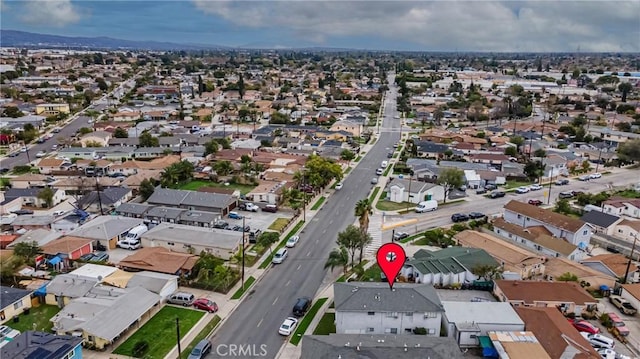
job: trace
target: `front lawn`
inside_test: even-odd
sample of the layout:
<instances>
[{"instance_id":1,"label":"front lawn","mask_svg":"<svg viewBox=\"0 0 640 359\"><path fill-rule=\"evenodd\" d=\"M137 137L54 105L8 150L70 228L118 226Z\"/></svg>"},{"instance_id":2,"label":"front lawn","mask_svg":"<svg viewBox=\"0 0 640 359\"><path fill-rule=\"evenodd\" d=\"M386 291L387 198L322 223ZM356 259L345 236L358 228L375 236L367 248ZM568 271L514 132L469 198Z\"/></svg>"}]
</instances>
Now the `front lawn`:
<instances>
[{"instance_id":1,"label":"front lawn","mask_svg":"<svg viewBox=\"0 0 640 359\"><path fill-rule=\"evenodd\" d=\"M327 335L336 333L335 318L335 313L325 313L314 330L313 335Z\"/></svg>"},{"instance_id":2,"label":"front lawn","mask_svg":"<svg viewBox=\"0 0 640 359\"><path fill-rule=\"evenodd\" d=\"M378 193L381 189L381 187L375 187L372 193L369 198L369 202L372 203L373 203L373 201L376 197Z\"/></svg>"},{"instance_id":3,"label":"front lawn","mask_svg":"<svg viewBox=\"0 0 640 359\"><path fill-rule=\"evenodd\" d=\"M615 193L615 196L618 196L626 198L640 198L640 192L632 190L623 190L625 191L620 191Z\"/></svg>"},{"instance_id":4,"label":"front lawn","mask_svg":"<svg viewBox=\"0 0 640 359\"><path fill-rule=\"evenodd\" d=\"M201 340L205 339L208 335L212 333L217 326L221 320L221 316L215 315L203 329L192 341L187 347L183 349L181 355L180 359L188 359L189 355L192 350Z\"/></svg>"},{"instance_id":5,"label":"front lawn","mask_svg":"<svg viewBox=\"0 0 640 359\"><path fill-rule=\"evenodd\" d=\"M115 354L133 356L133 350L137 342L147 342L148 348L143 355L145 359L163 359L172 348L177 345L176 340L176 318L179 318L179 325L181 338L183 338L188 332L205 314L205 312L171 306L165 306L113 352Z\"/></svg>"},{"instance_id":6,"label":"front lawn","mask_svg":"<svg viewBox=\"0 0 640 359\"><path fill-rule=\"evenodd\" d=\"M520 187L524 187L528 186L532 184L532 182L516 181L507 181L504 187L505 190L512 189Z\"/></svg>"},{"instance_id":7,"label":"front lawn","mask_svg":"<svg viewBox=\"0 0 640 359\"><path fill-rule=\"evenodd\" d=\"M267 228L270 230L277 231L275 232L280 232L286 227L290 220L289 218L278 218Z\"/></svg>"},{"instance_id":8,"label":"front lawn","mask_svg":"<svg viewBox=\"0 0 640 359\"><path fill-rule=\"evenodd\" d=\"M300 322L298 326L292 336L290 340L291 343L297 346L298 345L311 322L324 303L329 299L327 298L320 298L317 302L313 304L313 305Z\"/></svg>"},{"instance_id":9,"label":"front lawn","mask_svg":"<svg viewBox=\"0 0 640 359\"><path fill-rule=\"evenodd\" d=\"M415 207L415 204L407 202L398 203L390 201L384 200L379 200L376 205L376 208L380 210L387 211L397 211L410 209Z\"/></svg>"},{"instance_id":10,"label":"front lawn","mask_svg":"<svg viewBox=\"0 0 640 359\"><path fill-rule=\"evenodd\" d=\"M20 315L17 324L10 320L4 324L21 332L34 330L34 323L36 324L35 327L38 331L50 332L54 324L49 320L61 310L57 306L53 305L39 305L41 306L29 308L29 315Z\"/></svg>"},{"instance_id":11,"label":"front lawn","mask_svg":"<svg viewBox=\"0 0 640 359\"><path fill-rule=\"evenodd\" d=\"M225 185L224 183L220 183L211 181L198 180L194 180L183 184L178 187L178 189L189 190L197 190L202 187L211 187L231 189L235 189L240 190L241 194L245 195L253 190L257 186L242 184L233 184Z\"/></svg>"}]
</instances>

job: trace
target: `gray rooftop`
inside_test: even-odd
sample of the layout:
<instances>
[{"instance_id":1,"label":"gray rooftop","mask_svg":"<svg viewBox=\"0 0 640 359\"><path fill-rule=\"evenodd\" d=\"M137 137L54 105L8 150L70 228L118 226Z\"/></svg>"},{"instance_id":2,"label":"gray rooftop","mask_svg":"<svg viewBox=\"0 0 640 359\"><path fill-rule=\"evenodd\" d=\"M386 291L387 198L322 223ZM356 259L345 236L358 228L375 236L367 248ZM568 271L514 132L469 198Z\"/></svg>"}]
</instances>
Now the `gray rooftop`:
<instances>
[{"instance_id":1,"label":"gray rooftop","mask_svg":"<svg viewBox=\"0 0 640 359\"><path fill-rule=\"evenodd\" d=\"M68 235L99 240L109 240L122 234L143 223L142 219L117 216L99 216L94 219L84 224L80 227L67 234Z\"/></svg>"},{"instance_id":2,"label":"gray rooftop","mask_svg":"<svg viewBox=\"0 0 640 359\"><path fill-rule=\"evenodd\" d=\"M16 288L5 286L0 286L0 310L5 308L23 298L26 296L30 295L32 291Z\"/></svg>"},{"instance_id":3,"label":"gray rooftop","mask_svg":"<svg viewBox=\"0 0 640 359\"><path fill-rule=\"evenodd\" d=\"M214 209L221 209L225 208L235 201L234 197L229 195L213 193L207 193L184 190L178 190L163 188L157 188L150 198L146 201L150 204L174 206L191 206L206 207Z\"/></svg>"},{"instance_id":4,"label":"gray rooftop","mask_svg":"<svg viewBox=\"0 0 640 359\"><path fill-rule=\"evenodd\" d=\"M20 215L12 222L12 226L44 226L49 225L55 221L55 217L52 215Z\"/></svg>"},{"instance_id":5,"label":"gray rooftop","mask_svg":"<svg viewBox=\"0 0 640 359\"><path fill-rule=\"evenodd\" d=\"M593 211L586 212L580 219L585 222L600 227L607 228L615 223L620 220L620 217L601 212L595 210L591 210Z\"/></svg>"},{"instance_id":6,"label":"gray rooftop","mask_svg":"<svg viewBox=\"0 0 640 359\"><path fill-rule=\"evenodd\" d=\"M199 227L168 223L161 223L142 235L144 239L152 241L157 240L168 241L178 243L233 250L238 247L242 240L242 232L219 229Z\"/></svg>"},{"instance_id":7,"label":"gray rooftop","mask_svg":"<svg viewBox=\"0 0 640 359\"><path fill-rule=\"evenodd\" d=\"M305 335L301 347L301 357L307 359L387 359L392 358L415 359L462 359L463 356L454 338L407 335L377 335L355 334L331 334L329 335Z\"/></svg>"},{"instance_id":8,"label":"gray rooftop","mask_svg":"<svg viewBox=\"0 0 640 359\"><path fill-rule=\"evenodd\" d=\"M53 294L64 297L75 298L81 297L88 293L92 288L98 284L97 279L84 278L80 279L79 277L69 274L61 274L54 277L48 284L46 288L46 294Z\"/></svg>"},{"instance_id":9,"label":"gray rooftop","mask_svg":"<svg viewBox=\"0 0 640 359\"><path fill-rule=\"evenodd\" d=\"M127 288L142 287L154 293L159 294L166 285L170 281L177 280L178 276L167 274L147 271L143 271L135 274L130 279L127 283Z\"/></svg>"},{"instance_id":10,"label":"gray rooftop","mask_svg":"<svg viewBox=\"0 0 640 359\"><path fill-rule=\"evenodd\" d=\"M123 203L116 208L116 212L119 214L125 214L142 215L146 213L149 209L153 208L154 207L146 204L132 203Z\"/></svg>"},{"instance_id":11,"label":"gray rooftop","mask_svg":"<svg viewBox=\"0 0 640 359\"><path fill-rule=\"evenodd\" d=\"M524 323L512 307L510 303L506 302L457 302L443 301L442 304L444 308L447 320L451 323L467 323L509 325L521 325L524 330Z\"/></svg>"},{"instance_id":12,"label":"gray rooftop","mask_svg":"<svg viewBox=\"0 0 640 359\"><path fill-rule=\"evenodd\" d=\"M63 336L42 332L26 331L9 342L0 350L0 357L4 358L25 359L57 359L61 358L83 342L83 338L64 335Z\"/></svg>"},{"instance_id":13,"label":"gray rooftop","mask_svg":"<svg viewBox=\"0 0 640 359\"><path fill-rule=\"evenodd\" d=\"M7 246L10 248L14 246L19 243L27 242L28 243L33 242L37 242L39 247L41 247L48 243L61 237L62 233L56 231L45 229L38 229L30 230L19 237Z\"/></svg>"},{"instance_id":14,"label":"gray rooftop","mask_svg":"<svg viewBox=\"0 0 640 359\"><path fill-rule=\"evenodd\" d=\"M152 218L157 217L155 218L172 219L177 220L180 216L181 213L187 211L187 210L180 208L157 206L159 207L152 207L146 212L145 216Z\"/></svg>"},{"instance_id":15,"label":"gray rooftop","mask_svg":"<svg viewBox=\"0 0 640 359\"><path fill-rule=\"evenodd\" d=\"M213 223L219 219L219 213L210 212L202 211L192 211L184 210L179 216L179 220L182 222L186 222L209 223Z\"/></svg>"},{"instance_id":16,"label":"gray rooftop","mask_svg":"<svg viewBox=\"0 0 640 359\"><path fill-rule=\"evenodd\" d=\"M335 305L336 311L345 311L368 312L372 311L395 312L441 312L444 310L437 294L432 285L428 284L414 284L396 283L391 291L387 283L369 282L338 282L334 284Z\"/></svg>"}]
</instances>

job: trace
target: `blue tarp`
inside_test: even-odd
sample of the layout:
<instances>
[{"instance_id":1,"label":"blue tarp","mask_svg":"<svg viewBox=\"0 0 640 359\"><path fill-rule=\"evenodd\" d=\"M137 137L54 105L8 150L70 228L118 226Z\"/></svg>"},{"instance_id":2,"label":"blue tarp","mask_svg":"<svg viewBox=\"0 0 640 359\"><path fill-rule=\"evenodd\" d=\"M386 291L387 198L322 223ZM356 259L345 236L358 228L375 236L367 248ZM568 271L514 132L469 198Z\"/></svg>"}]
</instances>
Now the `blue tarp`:
<instances>
[{"instance_id":1,"label":"blue tarp","mask_svg":"<svg viewBox=\"0 0 640 359\"><path fill-rule=\"evenodd\" d=\"M63 260L60 257L56 256L48 260L48 263L52 265L60 264L59 263Z\"/></svg>"},{"instance_id":2,"label":"blue tarp","mask_svg":"<svg viewBox=\"0 0 640 359\"><path fill-rule=\"evenodd\" d=\"M47 284L45 284L43 285L35 291L34 290L34 295L39 296L45 296L46 294L46 290Z\"/></svg>"},{"instance_id":3,"label":"blue tarp","mask_svg":"<svg viewBox=\"0 0 640 359\"><path fill-rule=\"evenodd\" d=\"M607 291L611 289L606 285L601 285L599 289L602 291Z\"/></svg>"}]
</instances>

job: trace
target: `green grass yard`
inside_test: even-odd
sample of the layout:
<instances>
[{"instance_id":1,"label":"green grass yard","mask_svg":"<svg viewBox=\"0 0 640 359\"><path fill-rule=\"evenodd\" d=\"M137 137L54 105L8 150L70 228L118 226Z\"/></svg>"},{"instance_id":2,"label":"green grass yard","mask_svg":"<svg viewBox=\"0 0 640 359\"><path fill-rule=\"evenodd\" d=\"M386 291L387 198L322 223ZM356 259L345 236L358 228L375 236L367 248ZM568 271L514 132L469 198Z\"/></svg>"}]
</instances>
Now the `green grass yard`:
<instances>
[{"instance_id":1,"label":"green grass yard","mask_svg":"<svg viewBox=\"0 0 640 359\"><path fill-rule=\"evenodd\" d=\"M179 187L179 189L188 190L197 190L202 187L211 187L231 189L238 189L241 193L245 195L254 189L256 186L251 185L239 184L229 184L228 186L223 183L214 182L212 181L194 180L184 184Z\"/></svg>"},{"instance_id":2,"label":"green grass yard","mask_svg":"<svg viewBox=\"0 0 640 359\"><path fill-rule=\"evenodd\" d=\"M283 230L289 222L289 219L287 218L278 218L267 228L270 230L276 231L279 232Z\"/></svg>"},{"instance_id":3,"label":"green grass yard","mask_svg":"<svg viewBox=\"0 0 640 359\"><path fill-rule=\"evenodd\" d=\"M28 315L19 315L19 320L16 324L11 320L4 324L21 332L32 330L34 330L34 324L36 329L39 331L50 332L54 324L49 320L61 310L56 305L41 305L39 306L30 308Z\"/></svg>"},{"instance_id":4,"label":"green grass yard","mask_svg":"<svg viewBox=\"0 0 640 359\"><path fill-rule=\"evenodd\" d=\"M376 205L376 208L380 210L389 211L397 211L410 209L415 208L416 205L412 203L406 202L398 203L390 201L384 200L379 200Z\"/></svg>"},{"instance_id":5,"label":"green grass yard","mask_svg":"<svg viewBox=\"0 0 640 359\"><path fill-rule=\"evenodd\" d=\"M232 296L231 299L237 299L241 298L244 293L248 290L249 290L251 286L255 281L255 277L251 276L246 279L244 286L244 290L241 286Z\"/></svg>"},{"instance_id":6,"label":"green grass yard","mask_svg":"<svg viewBox=\"0 0 640 359\"><path fill-rule=\"evenodd\" d=\"M146 341L149 347L144 356L145 359L163 359L172 348L177 345L175 338L176 336L176 318L179 318L179 323L181 338L185 336L187 333L205 314L204 312L172 306L165 306L123 343L112 353L117 354L131 356L135 344L141 341Z\"/></svg>"},{"instance_id":7,"label":"green grass yard","mask_svg":"<svg viewBox=\"0 0 640 359\"><path fill-rule=\"evenodd\" d=\"M505 191L506 190L517 188L523 186L528 186L532 184L532 182L516 181L507 181L504 187Z\"/></svg>"},{"instance_id":8,"label":"green grass yard","mask_svg":"<svg viewBox=\"0 0 640 359\"><path fill-rule=\"evenodd\" d=\"M335 319L335 313L325 313L314 330L313 335L328 335L336 332Z\"/></svg>"},{"instance_id":9,"label":"green grass yard","mask_svg":"<svg viewBox=\"0 0 640 359\"><path fill-rule=\"evenodd\" d=\"M207 324L203 329L192 341L187 347L183 349L181 355L180 359L187 359L191 351L199 342L207 337L217 326L221 320L221 316L215 315Z\"/></svg>"},{"instance_id":10,"label":"green grass yard","mask_svg":"<svg viewBox=\"0 0 640 359\"><path fill-rule=\"evenodd\" d=\"M318 312L322 306L329 298L321 298L317 301L316 301L300 322L294 333L292 335L290 341L293 344L297 346L298 345L311 322Z\"/></svg>"},{"instance_id":11,"label":"green grass yard","mask_svg":"<svg viewBox=\"0 0 640 359\"><path fill-rule=\"evenodd\" d=\"M373 203L373 202L376 197L378 193L381 189L381 187L375 187L372 193L369 198L369 202Z\"/></svg>"},{"instance_id":12,"label":"green grass yard","mask_svg":"<svg viewBox=\"0 0 640 359\"><path fill-rule=\"evenodd\" d=\"M311 210L316 210L320 209L320 208L325 201L327 197L321 196L316 203L312 206Z\"/></svg>"}]
</instances>

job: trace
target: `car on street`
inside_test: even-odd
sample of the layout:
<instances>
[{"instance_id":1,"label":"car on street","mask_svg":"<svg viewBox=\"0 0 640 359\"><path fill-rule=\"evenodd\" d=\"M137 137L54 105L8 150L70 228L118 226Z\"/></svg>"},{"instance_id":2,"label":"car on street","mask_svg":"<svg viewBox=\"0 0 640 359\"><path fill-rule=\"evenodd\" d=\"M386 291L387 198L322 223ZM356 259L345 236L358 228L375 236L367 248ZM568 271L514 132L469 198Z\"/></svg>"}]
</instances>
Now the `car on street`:
<instances>
[{"instance_id":1,"label":"car on street","mask_svg":"<svg viewBox=\"0 0 640 359\"><path fill-rule=\"evenodd\" d=\"M479 188L476 190L476 194L484 194L488 192L486 188Z\"/></svg>"},{"instance_id":2,"label":"car on street","mask_svg":"<svg viewBox=\"0 0 640 359\"><path fill-rule=\"evenodd\" d=\"M565 179L559 179L555 181L555 184L558 185L567 185L569 184L569 180Z\"/></svg>"},{"instance_id":3,"label":"car on street","mask_svg":"<svg viewBox=\"0 0 640 359\"><path fill-rule=\"evenodd\" d=\"M575 329L579 331L580 332L585 332L591 334L596 334L600 333L600 329L589 322L585 320L575 320L569 319L569 321Z\"/></svg>"},{"instance_id":4,"label":"car on street","mask_svg":"<svg viewBox=\"0 0 640 359\"><path fill-rule=\"evenodd\" d=\"M533 184L529 186L529 188L531 191L535 191L540 190L543 188L541 185L537 184Z\"/></svg>"},{"instance_id":5,"label":"car on street","mask_svg":"<svg viewBox=\"0 0 640 359\"><path fill-rule=\"evenodd\" d=\"M478 212L472 212L468 214L468 215L470 219L478 219L486 217L486 215L482 213Z\"/></svg>"},{"instance_id":6,"label":"car on street","mask_svg":"<svg viewBox=\"0 0 640 359\"><path fill-rule=\"evenodd\" d=\"M277 213L278 209L277 205L271 204L266 204L262 209L263 212Z\"/></svg>"},{"instance_id":7,"label":"car on street","mask_svg":"<svg viewBox=\"0 0 640 359\"><path fill-rule=\"evenodd\" d=\"M626 324L617 314L613 313L607 313L607 316L610 321L615 329L616 330L618 331L619 335L623 336L624 337L628 336L630 332Z\"/></svg>"},{"instance_id":8,"label":"car on street","mask_svg":"<svg viewBox=\"0 0 640 359\"><path fill-rule=\"evenodd\" d=\"M387 158L392 158L393 156L393 154L394 153L390 152L387 154Z\"/></svg>"},{"instance_id":9,"label":"car on street","mask_svg":"<svg viewBox=\"0 0 640 359\"><path fill-rule=\"evenodd\" d=\"M201 359L207 357L207 355L211 352L212 348L212 346L211 342L207 339L203 339L195 345L187 358L188 359Z\"/></svg>"},{"instance_id":10,"label":"car on street","mask_svg":"<svg viewBox=\"0 0 640 359\"><path fill-rule=\"evenodd\" d=\"M539 206L543 204L544 203L540 200L534 199L530 199L529 201L528 199L528 204L534 205L535 206Z\"/></svg>"},{"instance_id":11,"label":"car on street","mask_svg":"<svg viewBox=\"0 0 640 359\"><path fill-rule=\"evenodd\" d=\"M609 337L599 334L591 334L583 332L579 333L591 344L591 346L595 348L614 349L615 345L615 341Z\"/></svg>"},{"instance_id":12,"label":"car on street","mask_svg":"<svg viewBox=\"0 0 640 359\"><path fill-rule=\"evenodd\" d=\"M460 213L456 213L451 216L451 220L456 223L459 222L463 222L469 220L469 216L465 214Z\"/></svg>"},{"instance_id":13,"label":"car on street","mask_svg":"<svg viewBox=\"0 0 640 359\"><path fill-rule=\"evenodd\" d=\"M379 167L376 171L376 175L382 175L384 173L384 169L380 168Z\"/></svg>"},{"instance_id":14,"label":"car on street","mask_svg":"<svg viewBox=\"0 0 640 359\"><path fill-rule=\"evenodd\" d=\"M301 297L297 299L296 303L293 308L292 312L293 312L294 316L299 317L300 317L304 316L310 307L312 302L311 298L305 297Z\"/></svg>"},{"instance_id":15,"label":"car on street","mask_svg":"<svg viewBox=\"0 0 640 359\"><path fill-rule=\"evenodd\" d=\"M275 253L272 259L272 263L275 264L279 264L281 263L287 258L288 252L286 248L281 248Z\"/></svg>"},{"instance_id":16,"label":"car on street","mask_svg":"<svg viewBox=\"0 0 640 359\"><path fill-rule=\"evenodd\" d=\"M601 173L593 173L589 175L589 178L592 179L598 179L602 177Z\"/></svg>"},{"instance_id":17,"label":"car on street","mask_svg":"<svg viewBox=\"0 0 640 359\"><path fill-rule=\"evenodd\" d=\"M609 298L610 303L614 305L619 310L624 314L629 315L635 315L637 311L637 310L630 302L623 298L619 296L615 295L610 295Z\"/></svg>"},{"instance_id":18,"label":"car on street","mask_svg":"<svg viewBox=\"0 0 640 359\"><path fill-rule=\"evenodd\" d=\"M484 187L485 189L489 191L496 190L497 188L497 186L492 184L486 184Z\"/></svg>"},{"instance_id":19,"label":"car on street","mask_svg":"<svg viewBox=\"0 0 640 359\"><path fill-rule=\"evenodd\" d=\"M19 152L11 152L13 153L9 153L8 156L9 157L15 157L19 156Z\"/></svg>"},{"instance_id":20,"label":"car on street","mask_svg":"<svg viewBox=\"0 0 640 359\"><path fill-rule=\"evenodd\" d=\"M397 231L399 232L395 232L393 236L394 241L398 241L405 238L409 237L409 233L405 232Z\"/></svg>"},{"instance_id":21,"label":"car on street","mask_svg":"<svg viewBox=\"0 0 640 359\"><path fill-rule=\"evenodd\" d=\"M291 248L295 247L299 240L300 239L298 235L295 235L291 237L286 241L286 247Z\"/></svg>"},{"instance_id":22,"label":"car on street","mask_svg":"<svg viewBox=\"0 0 640 359\"><path fill-rule=\"evenodd\" d=\"M17 210L10 212L17 215L30 215L34 214L34 212L33 210L21 209L19 210Z\"/></svg>"},{"instance_id":23,"label":"car on street","mask_svg":"<svg viewBox=\"0 0 640 359\"><path fill-rule=\"evenodd\" d=\"M521 194L527 193L531 190L527 187L521 186L523 187L519 187L516 189L516 193Z\"/></svg>"},{"instance_id":24,"label":"car on street","mask_svg":"<svg viewBox=\"0 0 640 359\"><path fill-rule=\"evenodd\" d=\"M572 192L569 191L559 192L558 198L563 199L569 199L574 197Z\"/></svg>"},{"instance_id":25,"label":"car on street","mask_svg":"<svg viewBox=\"0 0 640 359\"><path fill-rule=\"evenodd\" d=\"M375 184L374 185L378 183L378 178L372 178L371 183L371 184Z\"/></svg>"},{"instance_id":26,"label":"car on street","mask_svg":"<svg viewBox=\"0 0 640 359\"><path fill-rule=\"evenodd\" d=\"M493 199L503 197L505 197L506 193L502 191L494 191L488 196Z\"/></svg>"},{"instance_id":27,"label":"car on street","mask_svg":"<svg viewBox=\"0 0 640 359\"><path fill-rule=\"evenodd\" d=\"M336 184L335 189L338 190L342 189L343 188L343 184L344 183L340 182Z\"/></svg>"},{"instance_id":28,"label":"car on street","mask_svg":"<svg viewBox=\"0 0 640 359\"><path fill-rule=\"evenodd\" d=\"M590 180L590 176L588 175L581 175L583 176L579 176L578 179L578 180L583 181L588 181Z\"/></svg>"},{"instance_id":29,"label":"car on street","mask_svg":"<svg viewBox=\"0 0 640 359\"><path fill-rule=\"evenodd\" d=\"M298 323L298 319L297 319L293 317L287 317L280 327L278 331L279 334L286 336L292 334L296 327Z\"/></svg>"},{"instance_id":30,"label":"car on street","mask_svg":"<svg viewBox=\"0 0 640 359\"><path fill-rule=\"evenodd\" d=\"M193 307L197 309L204 310L210 313L214 313L218 311L218 307L217 303L206 298L199 298L194 301L193 302Z\"/></svg>"},{"instance_id":31,"label":"car on street","mask_svg":"<svg viewBox=\"0 0 640 359\"><path fill-rule=\"evenodd\" d=\"M39 151L36 155L37 158L41 158L45 156L46 156L46 152L44 151Z\"/></svg>"}]
</instances>

